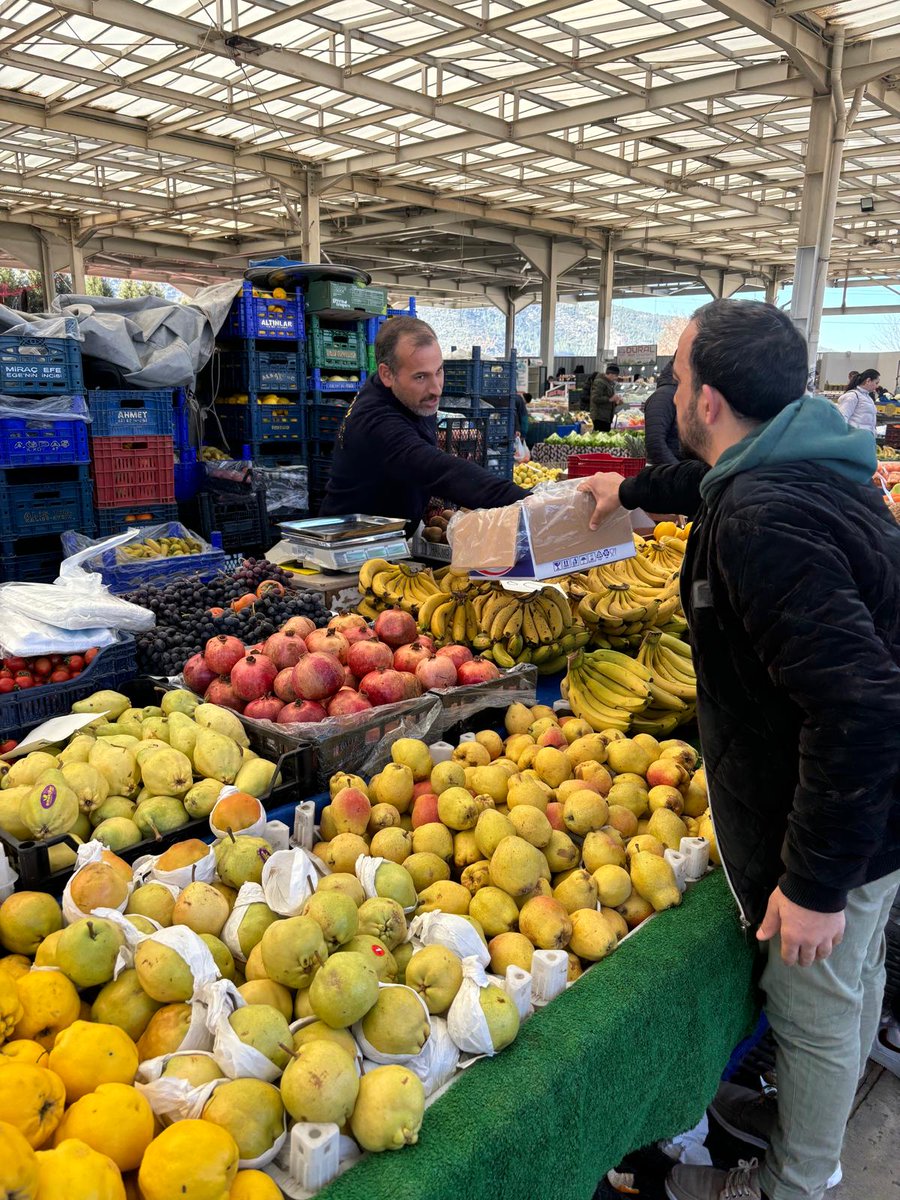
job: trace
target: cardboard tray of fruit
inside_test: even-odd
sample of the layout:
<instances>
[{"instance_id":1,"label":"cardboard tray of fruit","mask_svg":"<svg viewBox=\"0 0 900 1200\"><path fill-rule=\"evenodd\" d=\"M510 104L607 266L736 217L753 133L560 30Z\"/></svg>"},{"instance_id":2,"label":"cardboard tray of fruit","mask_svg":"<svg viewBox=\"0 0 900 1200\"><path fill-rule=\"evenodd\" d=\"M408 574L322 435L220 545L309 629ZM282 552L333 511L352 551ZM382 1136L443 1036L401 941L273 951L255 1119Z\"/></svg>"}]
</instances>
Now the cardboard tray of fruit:
<instances>
[{"instance_id":1,"label":"cardboard tray of fruit","mask_svg":"<svg viewBox=\"0 0 900 1200\"><path fill-rule=\"evenodd\" d=\"M492 708L505 708L514 703L522 703L529 706L536 704L538 668L531 664L521 664L502 672L499 678L485 680L478 683L433 690L440 697L442 708L435 732L441 734L466 722Z\"/></svg>"},{"instance_id":2,"label":"cardboard tray of fruit","mask_svg":"<svg viewBox=\"0 0 900 1200\"><path fill-rule=\"evenodd\" d=\"M0 843L18 877L17 888L61 893L70 876L80 837L73 830L42 838L21 838L3 827L3 802L7 795L5 787L0 793ZM273 786L259 789L262 793L258 798L268 812L289 804L296 804L305 799L312 786L313 758L296 744L272 755L257 728L258 723L247 720L244 724L250 749L260 758L276 763L275 779L281 780ZM208 817L204 815L127 847L116 848L115 852L126 861L133 862L144 855L161 853L176 842L189 838L213 840ZM135 709L157 705L163 692L175 689L149 677L139 677L124 685L125 693ZM67 739L70 745L74 738Z\"/></svg>"}]
</instances>

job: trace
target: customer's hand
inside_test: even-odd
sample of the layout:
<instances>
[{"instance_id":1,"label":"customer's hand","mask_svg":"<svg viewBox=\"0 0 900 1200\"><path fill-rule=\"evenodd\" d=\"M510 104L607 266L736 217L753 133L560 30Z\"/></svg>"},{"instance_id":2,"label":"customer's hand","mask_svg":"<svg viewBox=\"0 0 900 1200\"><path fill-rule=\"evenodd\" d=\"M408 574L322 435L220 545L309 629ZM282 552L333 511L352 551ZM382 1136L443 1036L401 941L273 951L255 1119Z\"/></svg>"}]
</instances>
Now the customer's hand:
<instances>
[{"instance_id":1,"label":"customer's hand","mask_svg":"<svg viewBox=\"0 0 900 1200\"><path fill-rule=\"evenodd\" d=\"M619 498L619 486L624 480L624 476L616 473L598 473L584 479L578 486L577 491L582 492L588 492L593 496L596 506L590 521L590 529L595 530L608 517L621 506Z\"/></svg>"},{"instance_id":2,"label":"customer's hand","mask_svg":"<svg viewBox=\"0 0 900 1200\"><path fill-rule=\"evenodd\" d=\"M778 933L781 938L781 956L786 965L810 966L816 959L826 959L842 940L845 924L844 912L822 913L804 908L792 902L776 887L769 899L767 911L756 936L760 942L767 941Z\"/></svg>"}]
</instances>

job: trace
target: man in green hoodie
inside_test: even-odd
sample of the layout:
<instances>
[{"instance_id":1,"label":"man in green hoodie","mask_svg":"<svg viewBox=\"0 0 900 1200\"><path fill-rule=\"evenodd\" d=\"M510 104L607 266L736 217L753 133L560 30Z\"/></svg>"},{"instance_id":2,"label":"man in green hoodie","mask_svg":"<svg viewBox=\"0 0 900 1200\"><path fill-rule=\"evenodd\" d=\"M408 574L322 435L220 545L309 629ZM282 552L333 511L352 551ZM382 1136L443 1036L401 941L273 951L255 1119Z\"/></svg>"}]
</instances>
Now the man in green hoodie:
<instances>
[{"instance_id":1,"label":"man in green hoodie","mask_svg":"<svg viewBox=\"0 0 900 1200\"><path fill-rule=\"evenodd\" d=\"M761 1168L755 1158L732 1171L678 1165L665 1184L670 1200L819 1200L838 1173L843 1132L877 1029L884 986L884 929L900 878L900 531L871 482L876 460L870 435L850 428L827 399L806 395L806 344L786 315L771 305L719 300L697 311L680 341L675 360L677 426L681 444L696 460L647 470L632 479L599 474L581 485L597 502L593 525L620 506L694 516L681 575L681 591L697 670L699 726L719 853L746 927L754 927L764 962L761 983L777 1045L778 1098L774 1107L746 1089L722 1084L711 1112L728 1131L767 1153Z\"/></svg>"}]
</instances>

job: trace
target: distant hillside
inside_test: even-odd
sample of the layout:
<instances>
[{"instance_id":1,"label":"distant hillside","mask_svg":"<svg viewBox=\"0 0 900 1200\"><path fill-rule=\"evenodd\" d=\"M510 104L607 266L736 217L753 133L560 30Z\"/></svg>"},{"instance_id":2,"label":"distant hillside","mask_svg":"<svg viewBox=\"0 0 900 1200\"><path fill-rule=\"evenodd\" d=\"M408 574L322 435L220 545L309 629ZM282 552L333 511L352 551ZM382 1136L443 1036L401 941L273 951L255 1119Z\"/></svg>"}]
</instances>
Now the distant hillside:
<instances>
[{"instance_id":1,"label":"distant hillside","mask_svg":"<svg viewBox=\"0 0 900 1200\"><path fill-rule=\"evenodd\" d=\"M419 305L419 315L436 329L444 353L449 353L453 347L462 348L479 345L486 356L502 355L504 348L504 318L497 308L450 309ZM662 353L674 349L674 344L686 321L645 311L635 311L614 306L612 345L658 343ZM590 358L596 354L597 310L595 304L561 304L557 306L555 354L560 355L583 355ZM519 314L516 323L516 349L520 355L539 355L540 331L540 305L533 304Z\"/></svg>"}]
</instances>

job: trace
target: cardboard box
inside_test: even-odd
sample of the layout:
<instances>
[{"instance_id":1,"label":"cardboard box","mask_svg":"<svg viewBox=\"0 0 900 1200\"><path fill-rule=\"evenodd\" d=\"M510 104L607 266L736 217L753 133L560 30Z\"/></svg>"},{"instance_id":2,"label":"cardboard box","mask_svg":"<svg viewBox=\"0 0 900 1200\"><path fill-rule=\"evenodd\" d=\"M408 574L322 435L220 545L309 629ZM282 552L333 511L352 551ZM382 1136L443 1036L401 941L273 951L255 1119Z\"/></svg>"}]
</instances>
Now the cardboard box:
<instances>
[{"instance_id":1,"label":"cardboard box","mask_svg":"<svg viewBox=\"0 0 900 1200\"><path fill-rule=\"evenodd\" d=\"M552 493L537 494L506 508L477 510L457 515L452 523L452 568L488 578L519 578L540 580L588 570L592 567L634 556L635 551L630 514L623 509L612 515L596 530L590 530L589 523L594 507L593 496L562 485Z\"/></svg>"}]
</instances>

